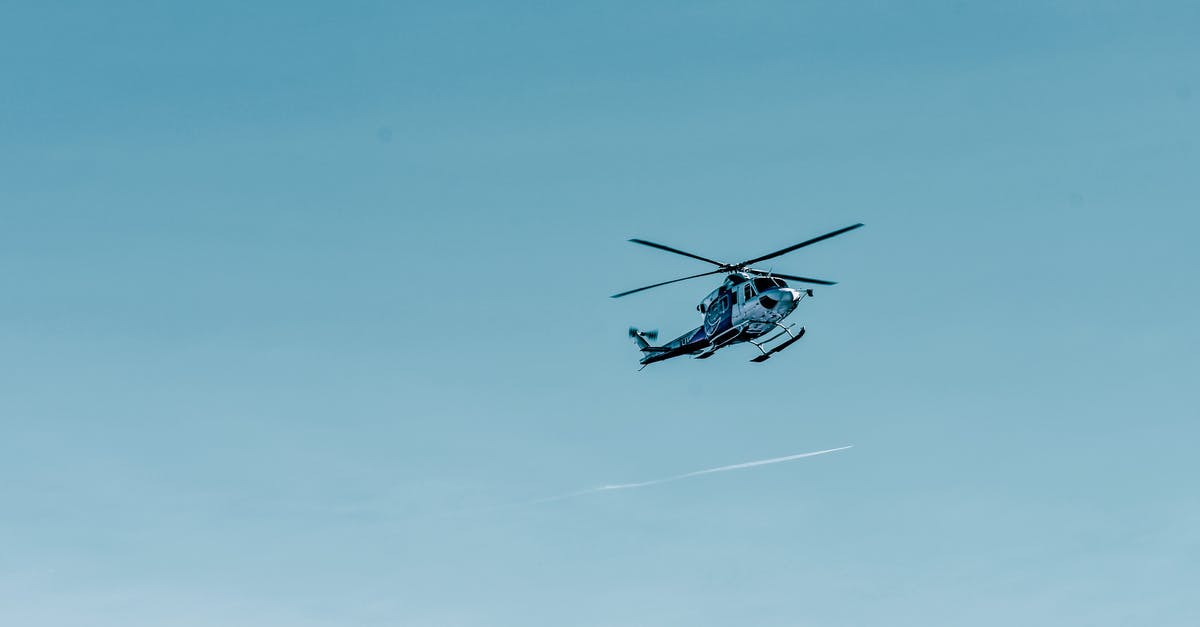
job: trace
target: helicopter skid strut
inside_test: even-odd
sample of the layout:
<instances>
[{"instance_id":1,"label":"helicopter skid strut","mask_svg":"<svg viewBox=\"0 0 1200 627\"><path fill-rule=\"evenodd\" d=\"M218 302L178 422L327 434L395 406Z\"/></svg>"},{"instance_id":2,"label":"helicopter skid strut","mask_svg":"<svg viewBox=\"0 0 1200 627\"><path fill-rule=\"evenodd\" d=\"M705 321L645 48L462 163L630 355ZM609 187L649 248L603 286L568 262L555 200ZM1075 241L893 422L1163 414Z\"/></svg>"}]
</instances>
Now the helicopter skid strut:
<instances>
[{"instance_id":1,"label":"helicopter skid strut","mask_svg":"<svg viewBox=\"0 0 1200 627\"><path fill-rule=\"evenodd\" d=\"M789 329L795 325L784 326L776 321L775 325L782 330L770 338L761 342L750 341L762 354L752 359L751 362L760 363L768 359L773 355L783 350L801 338L805 332L805 328L801 327L797 333L793 334ZM764 349L763 345L779 337L786 333L790 338L769 350Z\"/></svg>"}]
</instances>

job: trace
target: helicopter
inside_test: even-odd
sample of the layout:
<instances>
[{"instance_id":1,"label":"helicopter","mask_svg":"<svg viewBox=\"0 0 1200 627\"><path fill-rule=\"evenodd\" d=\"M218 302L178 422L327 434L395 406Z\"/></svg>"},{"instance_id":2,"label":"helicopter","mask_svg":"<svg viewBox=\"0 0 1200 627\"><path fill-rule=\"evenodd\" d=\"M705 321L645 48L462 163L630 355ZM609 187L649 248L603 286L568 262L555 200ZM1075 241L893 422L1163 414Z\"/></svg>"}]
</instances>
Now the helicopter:
<instances>
[{"instance_id":1,"label":"helicopter","mask_svg":"<svg viewBox=\"0 0 1200 627\"><path fill-rule=\"evenodd\" d=\"M703 318L702 325L661 346L654 346L650 342L657 340L657 331L643 331L631 326L628 333L644 355L639 362L643 368L652 363L686 355L699 359L707 359L724 347L743 342L752 343L760 352L751 362L761 363L799 340L805 333L803 326L793 333L794 323L784 326L782 321L796 309L802 299L813 296L812 289L794 289L784 281L833 286L836 282L755 269L753 265L862 227L863 223L857 223L785 248L735 264L724 263L658 243L635 238L630 242L681 255L717 266L715 270L658 283L615 294L610 298L619 298L672 283L723 273L727 275L721 285L710 293L696 306ZM786 339L770 348L765 346L785 335Z\"/></svg>"}]
</instances>

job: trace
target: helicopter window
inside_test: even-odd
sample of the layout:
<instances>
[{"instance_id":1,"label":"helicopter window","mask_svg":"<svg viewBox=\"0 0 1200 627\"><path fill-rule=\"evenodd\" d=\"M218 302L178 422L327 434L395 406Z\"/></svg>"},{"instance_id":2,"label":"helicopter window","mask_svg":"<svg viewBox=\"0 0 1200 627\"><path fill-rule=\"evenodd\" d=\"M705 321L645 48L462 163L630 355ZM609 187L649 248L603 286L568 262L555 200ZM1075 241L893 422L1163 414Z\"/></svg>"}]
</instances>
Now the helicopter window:
<instances>
[{"instance_id":1,"label":"helicopter window","mask_svg":"<svg viewBox=\"0 0 1200 627\"><path fill-rule=\"evenodd\" d=\"M777 286L777 281L773 279L763 277L765 278L757 278L753 280L754 285L758 292L761 292L772 289Z\"/></svg>"},{"instance_id":2,"label":"helicopter window","mask_svg":"<svg viewBox=\"0 0 1200 627\"><path fill-rule=\"evenodd\" d=\"M748 302L753 298L754 292L752 286L748 283L744 288L743 298L743 302Z\"/></svg>"}]
</instances>

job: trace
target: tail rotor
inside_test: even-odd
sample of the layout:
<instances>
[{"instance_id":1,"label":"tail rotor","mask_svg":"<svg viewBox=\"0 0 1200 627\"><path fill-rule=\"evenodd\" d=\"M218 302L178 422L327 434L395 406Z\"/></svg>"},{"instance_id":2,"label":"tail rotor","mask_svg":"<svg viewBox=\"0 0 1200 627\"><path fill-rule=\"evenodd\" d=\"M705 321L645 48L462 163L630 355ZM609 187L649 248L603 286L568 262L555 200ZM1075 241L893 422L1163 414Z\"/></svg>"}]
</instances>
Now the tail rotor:
<instances>
[{"instance_id":1,"label":"tail rotor","mask_svg":"<svg viewBox=\"0 0 1200 627\"><path fill-rule=\"evenodd\" d=\"M657 340L658 336L658 330L652 330L642 331L634 327L629 327L629 337L633 339L638 344L639 348L646 348L650 346L649 342Z\"/></svg>"},{"instance_id":2,"label":"tail rotor","mask_svg":"<svg viewBox=\"0 0 1200 627\"><path fill-rule=\"evenodd\" d=\"M658 330L649 330L643 331L631 326L629 332L630 337L636 337L640 336L651 341L658 339Z\"/></svg>"}]
</instances>

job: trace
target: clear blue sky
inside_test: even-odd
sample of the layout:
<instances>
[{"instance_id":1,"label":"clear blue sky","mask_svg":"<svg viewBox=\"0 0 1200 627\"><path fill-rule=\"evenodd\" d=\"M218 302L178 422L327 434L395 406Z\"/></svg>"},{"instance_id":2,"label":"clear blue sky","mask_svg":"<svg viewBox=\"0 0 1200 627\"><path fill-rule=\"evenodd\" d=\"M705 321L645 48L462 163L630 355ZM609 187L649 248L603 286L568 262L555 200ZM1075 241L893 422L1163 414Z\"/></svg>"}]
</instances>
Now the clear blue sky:
<instances>
[{"instance_id":1,"label":"clear blue sky","mask_svg":"<svg viewBox=\"0 0 1200 627\"><path fill-rule=\"evenodd\" d=\"M7 3L0 26L0 624L28 626L659 626L1200 625L1200 506L1196 385L1199 378L1200 6L1193 2L287 3ZM868 227L775 261L777 270L841 280L800 307L805 340L762 366L741 346L707 361L675 360L639 372L626 326L660 327L668 338L699 323L694 304L716 283L699 280L613 301L610 293L703 270L703 265L624 242L641 236L725 260L751 257L860 220ZM509 505L608 483L628 482L850 444L850 451L662 485L531 505Z\"/></svg>"}]
</instances>

